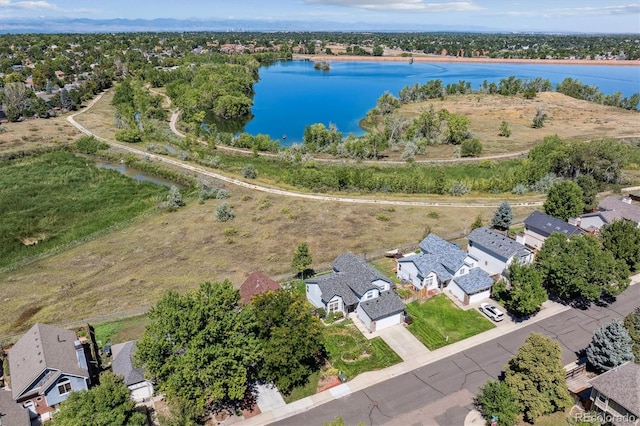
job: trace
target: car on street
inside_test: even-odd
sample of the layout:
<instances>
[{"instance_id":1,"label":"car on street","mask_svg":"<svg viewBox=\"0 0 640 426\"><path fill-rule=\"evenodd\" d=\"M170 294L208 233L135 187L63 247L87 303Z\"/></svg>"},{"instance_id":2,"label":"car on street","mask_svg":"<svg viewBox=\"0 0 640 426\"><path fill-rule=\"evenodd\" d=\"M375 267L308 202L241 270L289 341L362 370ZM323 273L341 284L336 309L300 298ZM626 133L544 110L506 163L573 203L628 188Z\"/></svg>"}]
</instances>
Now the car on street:
<instances>
[{"instance_id":1,"label":"car on street","mask_svg":"<svg viewBox=\"0 0 640 426\"><path fill-rule=\"evenodd\" d=\"M504 318L504 313L497 307L488 303L483 303L479 305L479 310L491 319L496 322L502 321Z\"/></svg>"}]
</instances>

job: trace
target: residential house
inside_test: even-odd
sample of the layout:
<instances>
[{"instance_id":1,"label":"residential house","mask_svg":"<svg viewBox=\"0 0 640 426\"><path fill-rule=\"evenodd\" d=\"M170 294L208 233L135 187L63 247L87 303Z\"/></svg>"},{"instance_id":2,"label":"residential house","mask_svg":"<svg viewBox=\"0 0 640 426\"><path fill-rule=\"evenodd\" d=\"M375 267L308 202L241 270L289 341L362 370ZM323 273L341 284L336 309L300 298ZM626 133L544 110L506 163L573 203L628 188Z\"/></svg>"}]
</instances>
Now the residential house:
<instances>
[{"instance_id":1,"label":"residential house","mask_svg":"<svg viewBox=\"0 0 640 426\"><path fill-rule=\"evenodd\" d=\"M493 231L485 227L474 229L468 236L468 253L479 261L478 266L490 275L502 274L505 269L515 260L522 264L528 265L532 263L533 259L533 252L523 245L503 235Z\"/></svg>"},{"instance_id":2,"label":"residential house","mask_svg":"<svg viewBox=\"0 0 640 426\"><path fill-rule=\"evenodd\" d=\"M112 373L123 376L124 382L131 394L131 398L137 402L142 402L152 397L154 389L153 383L145 378L143 369L134 367L133 357L136 347L135 341L130 341L113 345L111 349L113 354Z\"/></svg>"},{"instance_id":3,"label":"residential house","mask_svg":"<svg viewBox=\"0 0 640 426\"><path fill-rule=\"evenodd\" d=\"M241 302L246 305L250 304L253 296L271 291L275 291L281 289L281 287L279 283L273 280L261 272L253 271L243 283L240 288Z\"/></svg>"},{"instance_id":4,"label":"residential house","mask_svg":"<svg viewBox=\"0 0 640 426\"><path fill-rule=\"evenodd\" d=\"M40 416L41 420L47 420L58 405L66 400L73 391L89 390L90 382L90 374L89 369L90 353L80 342L73 331L50 325L37 323L8 351L12 394L13 400L30 410L32 417Z\"/></svg>"},{"instance_id":5,"label":"residential house","mask_svg":"<svg viewBox=\"0 0 640 426\"><path fill-rule=\"evenodd\" d=\"M612 196L604 199L600 202L598 211L582 215L578 218L572 219L569 221L587 232L597 232L603 226L611 223L616 220L623 219L628 220L640 227L640 205L634 203L632 199L627 197L621 199Z\"/></svg>"},{"instance_id":6,"label":"residential house","mask_svg":"<svg viewBox=\"0 0 640 426\"><path fill-rule=\"evenodd\" d=\"M0 425L15 426L31 426L29 411L21 405L15 403L10 392L0 387Z\"/></svg>"},{"instance_id":7,"label":"residential house","mask_svg":"<svg viewBox=\"0 0 640 426\"><path fill-rule=\"evenodd\" d=\"M343 253L334 260L332 273L313 278L306 281L306 294L309 301L316 307L325 309L327 313L340 312L346 315L354 311L370 332L403 322L404 303L391 289L391 281L362 259L351 253Z\"/></svg>"},{"instance_id":8,"label":"residential house","mask_svg":"<svg viewBox=\"0 0 640 426\"><path fill-rule=\"evenodd\" d=\"M442 289L450 282L453 277L467 274L473 268L477 266L477 261L457 245L447 241L434 234L429 234L419 245L421 252L398 259L397 276L400 280L411 282L416 290L421 290L425 288L429 290Z\"/></svg>"},{"instance_id":9,"label":"residential house","mask_svg":"<svg viewBox=\"0 0 640 426\"><path fill-rule=\"evenodd\" d=\"M608 423L617 426L621 426L640 425L640 365L631 361L617 367L590 380L592 387L590 398L592 402L592 410L601 413Z\"/></svg>"},{"instance_id":10,"label":"residential house","mask_svg":"<svg viewBox=\"0 0 640 426\"><path fill-rule=\"evenodd\" d=\"M566 235L568 238L574 235L580 235L584 232L576 226L550 216L538 211L534 211L524 221L525 227L524 234L517 237L516 241L522 244L533 248L538 251L550 235L557 232Z\"/></svg>"},{"instance_id":11,"label":"residential house","mask_svg":"<svg viewBox=\"0 0 640 426\"><path fill-rule=\"evenodd\" d=\"M464 275L454 277L446 288L459 300L466 305L479 302L484 299L488 299L491 295L491 291L494 281L485 271L480 268L474 268Z\"/></svg>"}]
</instances>

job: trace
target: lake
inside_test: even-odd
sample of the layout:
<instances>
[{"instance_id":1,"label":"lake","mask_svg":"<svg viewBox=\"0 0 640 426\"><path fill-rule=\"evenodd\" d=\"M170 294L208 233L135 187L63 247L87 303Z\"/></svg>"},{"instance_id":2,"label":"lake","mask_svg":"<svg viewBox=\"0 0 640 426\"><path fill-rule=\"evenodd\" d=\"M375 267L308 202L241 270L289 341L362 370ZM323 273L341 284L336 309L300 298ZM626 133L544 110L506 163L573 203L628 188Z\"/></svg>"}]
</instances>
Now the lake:
<instances>
[{"instance_id":1,"label":"lake","mask_svg":"<svg viewBox=\"0 0 640 426\"><path fill-rule=\"evenodd\" d=\"M273 139L280 139L283 146L301 142L305 127L312 123L335 124L344 135L351 133L360 136L363 132L358 123L375 104L378 98L386 91L396 96L404 86L424 83L433 79L441 79L445 85L463 80L471 82L473 89L478 89L484 80L497 83L502 79L513 75L521 79L546 78L555 86L567 77L577 79L585 84L598 86L601 92L608 94L620 91L627 97L640 91L640 68L632 66L520 64L508 63L470 63L466 64L448 63L411 63L404 62L331 62L331 71L322 71L314 69L313 63L308 61L292 61L280 62L260 69L260 80L254 87L255 91L253 117L243 128L249 134L267 134Z\"/></svg>"}]
</instances>

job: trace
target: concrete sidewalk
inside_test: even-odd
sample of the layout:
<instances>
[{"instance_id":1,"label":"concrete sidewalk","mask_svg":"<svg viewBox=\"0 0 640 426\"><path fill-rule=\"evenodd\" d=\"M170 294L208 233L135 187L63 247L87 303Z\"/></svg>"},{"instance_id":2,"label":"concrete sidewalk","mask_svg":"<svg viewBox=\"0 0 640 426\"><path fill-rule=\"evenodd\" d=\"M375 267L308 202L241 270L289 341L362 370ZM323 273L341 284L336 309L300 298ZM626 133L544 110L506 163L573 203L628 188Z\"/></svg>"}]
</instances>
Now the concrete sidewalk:
<instances>
[{"instance_id":1,"label":"concrete sidewalk","mask_svg":"<svg viewBox=\"0 0 640 426\"><path fill-rule=\"evenodd\" d=\"M346 383L328 390L299 400L243 421L241 425L266 425L295 415L336 399L361 390L373 385L403 374L483 343L500 336L537 322L570 309L571 307L547 300L542 306L541 311L532 318L519 323L512 322L433 351L423 351L400 363L381 370L363 373Z\"/></svg>"}]
</instances>

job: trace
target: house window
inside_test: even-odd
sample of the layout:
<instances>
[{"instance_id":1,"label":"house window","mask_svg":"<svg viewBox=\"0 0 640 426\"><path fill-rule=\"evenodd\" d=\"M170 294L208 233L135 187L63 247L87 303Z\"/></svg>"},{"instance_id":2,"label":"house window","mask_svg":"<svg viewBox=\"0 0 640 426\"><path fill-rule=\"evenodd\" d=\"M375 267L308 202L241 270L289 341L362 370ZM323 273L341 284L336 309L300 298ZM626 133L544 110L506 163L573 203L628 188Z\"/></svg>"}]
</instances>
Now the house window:
<instances>
[{"instance_id":1,"label":"house window","mask_svg":"<svg viewBox=\"0 0 640 426\"><path fill-rule=\"evenodd\" d=\"M339 302L338 300L334 300L328 303L328 312L335 312L339 310Z\"/></svg>"},{"instance_id":2,"label":"house window","mask_svg":"<svg viewBox=\"0 0 640 426\"><path fill-rule=\"evenodd\" d=\"M430 286L434 283L434 279L433 275L429 275L425 280L425 286L429 287Z\"/></svg>"},{"instance_id":3,"label":"house window","mask_svg":"<svg viewBox=\"0 0 640 426\"><path fill-rule=\"evenodd\" d=\"M64 378L60 380L59 380L57 384L57 388L60 395L63 395L71 392L71 384L69 379L68 378Z\"/></svg>"},{"instance_id":4,"label":"house window","mask_svg":"<svg viewBox=\"0 0 640 426\"><path fill-rule=\"evenodd\" d=\"M398 271L402 270L401 269L401 264L398 264Z\"/></svg>"},{"instance_id":5,"label":"house window","mask_svg":"<svg viewBox=\"0 0 640 426\"><path fill-rule=\"evenodd\" d=\"M371 291L367 293L366 296L365 300L369 300L374 298L375 296L375 291Z\"/></svg>"}]
</instances>

